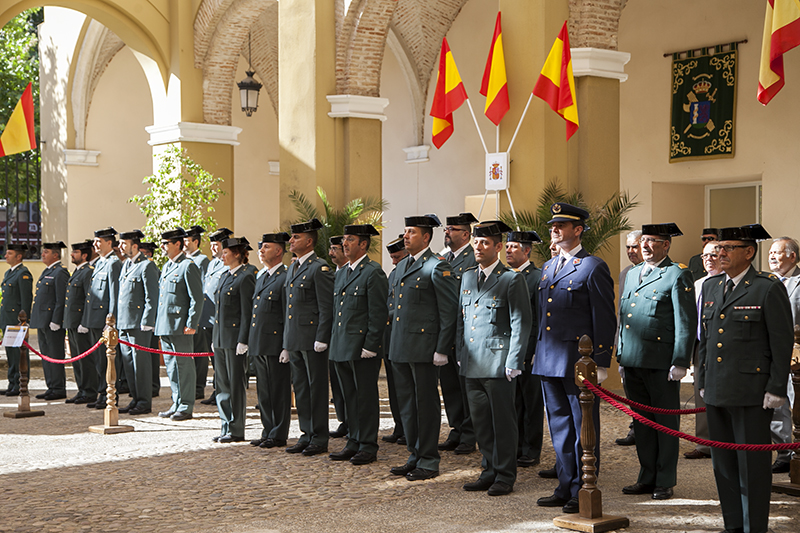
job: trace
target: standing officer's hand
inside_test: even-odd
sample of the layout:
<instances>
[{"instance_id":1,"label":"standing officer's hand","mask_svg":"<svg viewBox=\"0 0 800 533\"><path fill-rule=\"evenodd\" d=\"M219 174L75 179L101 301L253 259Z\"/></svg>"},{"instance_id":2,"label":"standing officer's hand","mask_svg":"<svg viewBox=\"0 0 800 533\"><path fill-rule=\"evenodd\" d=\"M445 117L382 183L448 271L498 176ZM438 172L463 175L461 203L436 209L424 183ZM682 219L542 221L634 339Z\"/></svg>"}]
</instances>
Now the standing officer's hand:
<instances>
[{"instance_id":1,"label":"standing officer's hand","mask_svg":"<svg viewBox=\"0 0 800 533\"><path fill-rule=\"evenodd\" d=\"M769 392L766 392L764 397L763 404L763 409L776 409L782 406L786 402L787 398L775 395Z\"/></svg>"},{"instance_id":2,"label":"standing officer's hand","mask_svg":"<svg viewBox=\"0 0 800 533\"><path fill-rule=\"evenodd\" d=\"M506 367L505 372L506 377L509 382L513 380L517 376L521 375L522 371L517 369L513 369L507 368Z\"/></svg>"},{"instance_id":3,"label":"standing officer's hand","mask_svg":"<svg viewBox=\"0 0 800 533\"><path fill-rule=\"evenodd\" d=\"M679 367L674 365L669 369L668 380L671 381L680 381L687 373L687 369L683 367Z\"/></svg>"},{"instance_id":4,"label":"standing officer's hand","mask_svg":"<svg viewBox=\"0 0 800 533\"><path fill-rule=\"evenodd\" d=\"M282 350L279 356L279 363L280 363L284 364L289 363L289 351L284 349L285 350Z\"/></svg>"},{"instance_id":5,"label":"standing officer's hand","mask_svg":"<svg viewBox=\"0 0 800 533\"><path fill-rule=\"evenodd\" d=\"M447 364L448 360L448 356L435 352L434 355L433 360L433 364L436 366L443 366Z\"/></svg>"}]
</instances>

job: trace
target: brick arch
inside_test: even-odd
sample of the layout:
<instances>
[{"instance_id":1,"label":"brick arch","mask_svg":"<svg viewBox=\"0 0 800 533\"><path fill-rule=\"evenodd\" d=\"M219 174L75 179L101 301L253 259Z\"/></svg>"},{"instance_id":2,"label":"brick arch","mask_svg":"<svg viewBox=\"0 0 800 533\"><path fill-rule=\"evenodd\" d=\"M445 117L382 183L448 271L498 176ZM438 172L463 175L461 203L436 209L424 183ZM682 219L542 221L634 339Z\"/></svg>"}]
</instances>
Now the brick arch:
<instances>
[{"instance_id":1,"label":"brick arch","mask_svg":"<svg viewBox=\"0 0 800 533\"><path fill-rule=\"evenodd\" d=\"M279 99L278 88L278 59L279 55L278 46L278 2L273 2L267 8L251 27L252 43L252 66L263 85L277 116ZM248 48L246 40L241 49L241 57L248 58Z\"/></svg>"},{"instance_id":2,"label":"brick arch","mask_svg":"<svg viewBox=\"0 0 800 533\"><path fill-rule=\"evenodd\" d=\"M618 30L621 13L628 0L569 0L570 15L569 20L570 32L570 43L573 48L582 48L587 47L612 50L618 50Z\"/></svg>"},{"instance_id":3,"label":"brick arch","mask_svg":"<svg viewBox=\"0 0 800 533\"><path fill-rule=\"evenodd\" d=\"M196 68L202 68L208 51L209 45L219 22L227 10L235 0L203 0L197 11L194 23L194 62Z\"/></svg>"}]
</instances>

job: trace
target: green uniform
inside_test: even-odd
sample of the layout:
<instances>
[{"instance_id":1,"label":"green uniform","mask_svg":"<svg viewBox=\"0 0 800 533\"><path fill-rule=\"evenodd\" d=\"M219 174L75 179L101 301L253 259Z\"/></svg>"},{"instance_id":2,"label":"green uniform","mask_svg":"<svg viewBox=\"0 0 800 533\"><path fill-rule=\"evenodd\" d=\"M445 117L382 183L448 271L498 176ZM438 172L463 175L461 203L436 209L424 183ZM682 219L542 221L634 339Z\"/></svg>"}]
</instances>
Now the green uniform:
<instances>
[{"instance_id":1,"label":"green uniform","mask_svg":"<svg viewBox=\"0 0 800 533\"><path fill-rule=\"evenodd\" d=\"M62 327L64 311L64 304L69 275L68 270L63 267L59 261L44 269L38 280L30 318L30 328L37 328L37 332L41 353L56 359L65 359L64 341L66 330ZM65 365L43 361L42 363L48 393L63 397L66 393L66 386ZM53 331L50 327L51 322L58 325L59 329Z\"/></svg>"},{"instance_id":2,"label":"green uniform","mask_svg":"<svg viewBox=\"0 0 800 533\"><path fill-rule=\"evenodd\" d=\"M64 308L64 327L67 331L71 355L74 357L88 350L92 346L89 333L79 333L77 328L81 325L88 292L90 288L93 268L88 261L77 267L69 279L67 287ZM78 394L70 400L74 401L80 398L86 398L89 402L95 401L98 393L98 378L93 359L89 356L72 363Z\"/></svg>"},{"instance_id":3,"label":"green uniform","mask_svg":"<svg viewBox=\"0 0 800 533\"><path fill-rule=\"evenodd\" d=\"M209 356L194 357L196 376L196 398L200 399L204 397L204 392L208 376ZM210 338L211 328L203 328L201 324L193 338L193 351L197 353L210 352ZM210 261L208 257L197 250L191 255L187 255L198 267L204 280L207 273Z\"/></svg>"},{"instance_id":4,"label":"green uniform","mask_svg":"<svg viewBox=\"0 0 800 533\"><path fill-rule=\"evenodd\" d=\"M2 283L2 304L0 308L0 328L5 332L6 325L19 325L19 311L25 311L26 315L30 318L32 302L32 276L28 269L21 263L15 267L6 271ZM19 378L20 348L6 347L6 351L8 362L8 383L7 392L19 393Z\"/></svg>"},{"instance_id":5,"label":"green uniform","mask_svg":"<svg viewBox=\"0 0 800 533\"><path fill-rule=\"evenodd\" d=\"M108 314L116 315L116 303L118 295L121 263L113 251L106 256L98 258L94 265L92 276L81 325L89 329L89 339L92 346L101 338ZM106 402L105 392L107 388L106 374L107 368L107 357L105 345L101 345L90 357L94 360L96 370L98 377L100 395L97 400L99 406L104 406ZM120 359L115 358L115 367Z\"/></svg>"}]
</instances>

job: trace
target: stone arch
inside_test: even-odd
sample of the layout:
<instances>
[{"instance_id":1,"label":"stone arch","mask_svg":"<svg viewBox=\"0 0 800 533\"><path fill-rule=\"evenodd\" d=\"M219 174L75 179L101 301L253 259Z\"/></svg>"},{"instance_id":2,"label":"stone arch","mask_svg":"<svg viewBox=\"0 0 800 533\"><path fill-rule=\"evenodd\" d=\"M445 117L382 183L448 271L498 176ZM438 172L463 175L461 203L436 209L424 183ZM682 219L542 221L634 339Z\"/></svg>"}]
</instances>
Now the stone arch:
<instances>
[{"instance_id":1,"label":"stone arch","mask_svg":"<svg viewBox=\"0 0 800 533\"><path fill-rule=\"evenodd\" d=\"M255 22L251 28L252 42L252 65L263 84L274 110L277 116L279 99L278 88L279 73L278 68L278 3L273 1ZM241 55L248 60L248 48L246 40L241 48Z\"/></svg>"}]
</instances>

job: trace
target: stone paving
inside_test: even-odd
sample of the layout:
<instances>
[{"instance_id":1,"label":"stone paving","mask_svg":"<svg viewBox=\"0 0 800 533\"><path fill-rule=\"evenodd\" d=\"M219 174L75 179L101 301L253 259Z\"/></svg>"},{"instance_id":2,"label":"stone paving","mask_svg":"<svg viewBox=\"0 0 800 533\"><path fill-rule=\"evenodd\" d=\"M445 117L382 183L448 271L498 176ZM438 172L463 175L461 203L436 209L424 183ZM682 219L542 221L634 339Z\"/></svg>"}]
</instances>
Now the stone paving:
<instances>
[{"instance_id":1,"label":"stone paving","mask_svg":"<svg viewBox=\"0 0 800 533\"><path fill-rule=\"evenodd\" d=\"M520 468L513 494L495 499L483 493L465 493L460 486L477 478L480 470L480 453L460 456L444 451L439 478L415 483L389 474L389 467L405 463L406 447L382 442L376 463L364 466L333 462L327 456L305 457L285 453L283 448L264 450L242 444L222 445L210 441L220 428L215 407L196 404L194 420L177 423L154 416L156 411L168 408L167 386L154 401L153 416L135 417L120 414L120 423L134 426L135 432L105 436L86 432L89 425L102 424L103 412L62 402L32 402L33 408L45 409L45 417L22 419L0 418L0 532L244 532L248 533L339 532L562 532L551 523L561 510L536 507L535 499L551 494L556 482L537 477L540 467ZM675 498L662 503L645 496L623 496L620 488L635 481L638 468L634 449L615 446L612 439L626 434L628 419L608 405L602 405L601 478L605 514L629 516L632 525L625 531L721 531L722 524L710 460L680 460ZM800 498L773 493L770 526L775 533L800 531ZM255 408L255 383L250 383L246 439L258 438L261 428ZM40 365L33 364L31 390L34 395L44 388ZM552 466L554 457L547 434L541 467ZM382 405L382 436L392 430L387 405ZM16 410L17 399L0 397L0 411ZM682 431L693 432L694 419L690 415L682 418ZM329 451L339 450L344 444L343 439L331 439ZM291 428L290 443L300 434L295 420ZM681 452L692 449L692 445L683 441ZM386 397L385 380L381 378L382 397ZM448 426L443 416L442 440Z\"/></svg>"}]
</instances>

